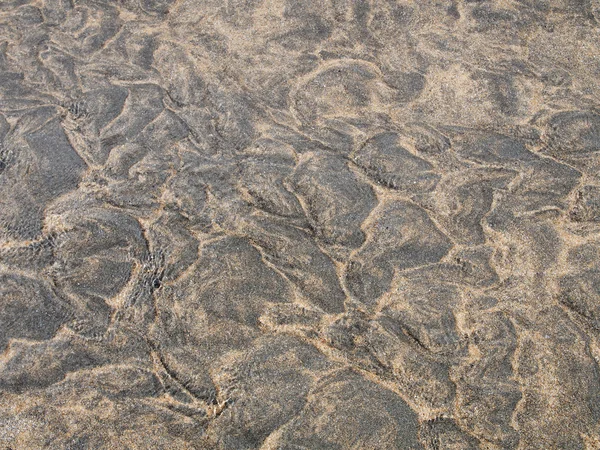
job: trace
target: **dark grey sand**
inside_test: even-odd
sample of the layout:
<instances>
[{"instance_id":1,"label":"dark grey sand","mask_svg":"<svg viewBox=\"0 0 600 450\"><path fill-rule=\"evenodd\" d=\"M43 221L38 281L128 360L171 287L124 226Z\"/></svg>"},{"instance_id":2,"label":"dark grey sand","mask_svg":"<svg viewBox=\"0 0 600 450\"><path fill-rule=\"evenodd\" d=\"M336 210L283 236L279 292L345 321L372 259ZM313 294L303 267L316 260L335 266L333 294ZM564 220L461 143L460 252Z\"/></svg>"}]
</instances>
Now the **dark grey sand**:
<instances>
[{"instance_id":1,"label":"dark grey sand","mask_svg":"<svg viewBox=\"0 0 600 450\"><path fill-rule=\"evenodd\" d=\"M0 0L0 449L448 449L598 450L600 439L600 0Z\"/></svg>"}]
</instances>

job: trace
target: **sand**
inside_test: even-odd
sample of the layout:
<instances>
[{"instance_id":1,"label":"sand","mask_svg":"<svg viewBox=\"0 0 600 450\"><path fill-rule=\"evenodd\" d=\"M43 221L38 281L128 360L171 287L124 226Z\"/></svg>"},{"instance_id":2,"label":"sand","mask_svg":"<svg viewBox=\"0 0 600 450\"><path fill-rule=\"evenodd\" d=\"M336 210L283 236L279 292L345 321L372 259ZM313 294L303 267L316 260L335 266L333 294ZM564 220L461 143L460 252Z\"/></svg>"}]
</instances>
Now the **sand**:
<instances>
[{"instance_id":1,"label":"sand","mask_svg":"<svg viewBox=\"0 0 600 450\"><path fill-rule=\"evenodd\" d=\"M268 449L600 450L600 4L599 0L0 0L0 449Z\"/></svg>"}]
</instances>

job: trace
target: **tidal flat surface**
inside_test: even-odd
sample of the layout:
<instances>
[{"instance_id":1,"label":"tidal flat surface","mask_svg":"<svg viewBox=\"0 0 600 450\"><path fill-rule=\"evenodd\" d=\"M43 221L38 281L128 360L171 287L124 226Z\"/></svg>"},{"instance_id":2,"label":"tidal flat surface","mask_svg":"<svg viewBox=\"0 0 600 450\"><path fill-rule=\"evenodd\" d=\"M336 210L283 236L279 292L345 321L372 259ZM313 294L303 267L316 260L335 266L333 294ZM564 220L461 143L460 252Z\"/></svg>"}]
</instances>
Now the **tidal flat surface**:
<instances>
[{"instance_id":1,"label":"tidal flat surface","mask_svg":"<svg viewBox=\"0 0 600 450\"><path fill-rule=\"evenodd\" d=\"M246 449L599 450L600 439L600 0L0 0L0 449Z\"/></svg>"}]
</instances>

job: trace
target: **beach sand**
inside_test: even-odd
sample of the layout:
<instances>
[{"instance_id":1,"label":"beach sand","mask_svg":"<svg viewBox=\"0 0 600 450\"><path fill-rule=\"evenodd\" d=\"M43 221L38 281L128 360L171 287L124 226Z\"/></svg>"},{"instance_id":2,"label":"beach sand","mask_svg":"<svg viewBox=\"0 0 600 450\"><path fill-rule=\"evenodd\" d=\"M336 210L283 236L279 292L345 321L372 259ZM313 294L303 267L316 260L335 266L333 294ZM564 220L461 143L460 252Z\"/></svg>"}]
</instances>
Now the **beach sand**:
<instances>
[{"instance_id":1,"label":"beach sand","mask_svg":"<svg viewBox=\"0 0 600 450\"><path fill-rule=\"evenodd\" d=\"M259 449L598 450L600 442L600 0L0 0L0 449Z\"/></svg>"}]
</instances>

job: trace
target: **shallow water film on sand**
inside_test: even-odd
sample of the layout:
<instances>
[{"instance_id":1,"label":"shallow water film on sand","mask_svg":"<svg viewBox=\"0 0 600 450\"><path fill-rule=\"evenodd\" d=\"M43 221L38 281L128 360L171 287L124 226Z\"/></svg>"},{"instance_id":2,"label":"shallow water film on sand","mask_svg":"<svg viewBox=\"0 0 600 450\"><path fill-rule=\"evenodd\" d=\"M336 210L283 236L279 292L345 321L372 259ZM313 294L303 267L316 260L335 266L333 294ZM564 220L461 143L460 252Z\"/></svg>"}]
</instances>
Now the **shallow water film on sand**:
<instances>
[{"instance_id":1,"label":"shallow water film on sand","mask_svg":"<svg viewBox=\"0 0 600 450\"><path fill-rule=\"evenodd\" d=\"M599 450L600 439L600 0L0 0L0 449L248 449Z\"/></svg>"}]
</instances>

